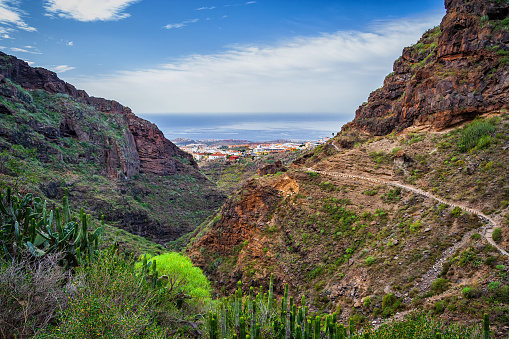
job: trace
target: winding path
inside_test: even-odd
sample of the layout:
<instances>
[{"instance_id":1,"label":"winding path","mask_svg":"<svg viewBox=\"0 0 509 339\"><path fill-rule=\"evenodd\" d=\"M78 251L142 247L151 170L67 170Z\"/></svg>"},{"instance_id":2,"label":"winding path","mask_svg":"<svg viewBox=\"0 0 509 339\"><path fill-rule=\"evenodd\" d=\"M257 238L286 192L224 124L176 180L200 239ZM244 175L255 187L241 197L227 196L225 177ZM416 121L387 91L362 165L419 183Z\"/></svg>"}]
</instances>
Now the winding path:
<instances>
[{"instance_id":1,"label":"winding path","mask_svg":"<svg viewBox=\"0 0 509 339\"><path fill-rule=\"evenodd\" d=\"M467 212L478 215L480 217L488 221L488 225L482 229L485 231L482 234L490 244L498 250L502 254L509 257L509 253L505 250L497 245L492 237L493 229L498 226L494 220L480 211L461 205L447 201L428 192L408 185L401 184L397 182L383 180L367 177L349 174L316 170L307 167L307 171L323 174L335 177L339 177L357 179L401 188L437 201L444 204L454 207L458 207ZM438 276L441 273L443 265L449 256L455 253L456 250L464 246L470 238L477 230L475 229L466 233L459 242L456 243L451 247L445 250L440 257L428 271L423 275L423 279L419 289L422 291L427 291L432 283Z\"/></svg>"}]
</instances>

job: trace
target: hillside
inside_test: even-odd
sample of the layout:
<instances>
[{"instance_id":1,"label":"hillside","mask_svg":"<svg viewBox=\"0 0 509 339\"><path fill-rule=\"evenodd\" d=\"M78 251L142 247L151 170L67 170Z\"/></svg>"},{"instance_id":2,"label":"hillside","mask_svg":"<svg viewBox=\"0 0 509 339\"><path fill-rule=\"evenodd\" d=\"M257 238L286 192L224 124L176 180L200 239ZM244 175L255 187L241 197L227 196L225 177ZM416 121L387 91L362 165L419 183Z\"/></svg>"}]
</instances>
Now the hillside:
<instances>
[{"instance_id":1,"label":"hillside","mask_svg":"<svg viewBox=\"0 0 509 339\"><path fill-rule=\"evenodd\" d=\"M231 194L239 188L251 177L258 174L258 171L268 165L281 161L282 164L286 165L298 158L301 153L300 150L288 153L279 153L271 155L260 156L253 159L249 158L244 158L234 162L226 162L221 160L217 161L205 161L200 164L200 171L220 189L227 195Z\"/></svg>"},{"instance_id":2,"label":"hillside","mask_svg":"<svg viewBox=\"0 0 509 339\"><path fill-rule=\"evenodd\" d=\"M417 44L404 50L381 89L375 91L356 113L356 118L328 143L305 155L287 167L288 171L251 179L230 197L219 212L194 233L187 253L215 284L218 294L230 294L240 279L244 286L268 286L270 274L274 273L276 293L282 294L286 282L295 296L306 295L313 311L329 313L338 310L342 323L352 316L358 324L374 323L400 312L422 309L447 321L476 322L486 311L496 325L496 337L506 337L509 330L509 256L509 179L507 175L509 142L508 85L509 65L506 61L508 32L505 28L509 7L505 1L447 1L447 12L440 27L427 32Z\"/></svg>"},{"instance_id":3,"label":"hillside","mask_svg":"<svg viewBox=\"0 0 509 339\"><path fill-rule=\"evenodd\" d=\"M2 187L9 185L15 186L22 192L30 191L57 204L67 187L75 208L86 206L91 214L98 217L103 213L108 224L163 245L192 230L223 203L224 197L200 172L192 156L182 151L163 136L157 126L136 116L130 109L114 101L92 97L59 79L55 73L41 68L33 68L23 61L0 52L0 183Z\"/></svg>"}]
</instances>

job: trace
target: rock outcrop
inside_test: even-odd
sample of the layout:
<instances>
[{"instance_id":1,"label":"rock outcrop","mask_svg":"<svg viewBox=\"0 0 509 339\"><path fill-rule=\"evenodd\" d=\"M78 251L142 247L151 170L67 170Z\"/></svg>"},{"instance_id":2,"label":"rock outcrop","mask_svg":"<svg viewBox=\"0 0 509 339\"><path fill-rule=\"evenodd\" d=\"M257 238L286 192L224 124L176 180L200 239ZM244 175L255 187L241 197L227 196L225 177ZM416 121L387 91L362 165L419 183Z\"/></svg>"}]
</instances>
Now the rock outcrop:
<instances>
[{"instance_id":1,"label":"rock outcrop","mask_svg":"<svg viewBox=\"0 0 509 339\"><path fill-rule=\"evenodd\" d=\"M367 102L360 106L353 121L345 125L342 130L356 129L377 135L386 135L393 131L397 132L411 126L436 130L441 130L474 119L477 115L509 109L509 100L506 94L509 89L509 35L507 19L509 6L505 1L492 1L478 0L466 2L461 0L445 0L447 13L439 26L426 32L418 43L404 49L401 57L394 63L393 72L385 78L383 87L371 93Z\"/></svg>"},{"instance_id":2,"label":"rock outcrop","mask_svg":"<svg viewBox=\"0 0 509 339\"><path fill-rule=\"evenodd\" d=\"M257 173L259 177L270 174L275 174L278 172L285 172L286 170L283 165L280 159L273 164L270 164L258 169Z\"/></svg>"}]
</instances>

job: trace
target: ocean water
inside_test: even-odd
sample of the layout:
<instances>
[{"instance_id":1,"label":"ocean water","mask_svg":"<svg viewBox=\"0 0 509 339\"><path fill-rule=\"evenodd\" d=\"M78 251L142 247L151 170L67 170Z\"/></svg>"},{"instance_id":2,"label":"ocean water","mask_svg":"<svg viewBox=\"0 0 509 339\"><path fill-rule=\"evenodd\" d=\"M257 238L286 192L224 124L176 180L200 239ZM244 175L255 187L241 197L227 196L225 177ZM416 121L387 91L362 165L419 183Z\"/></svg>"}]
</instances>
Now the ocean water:
<instances>
[{"instance_id":1,"label":"ocean water","mask_svg":"<svg viewBox=\"0 0 509 339\"><path fill-rule=\"evenodd\" d=\"M168 140L179 138L184 138L196 140L207 140L216 139L220 140L229 139L255 141L288 140L305 141L318 140L324 137L331 137L332 133L336 133L340 131L342 125L353 119L353 114L298 113L294 114L288 113L283 114L279 113L271 114L267 113L219 114L215 113L205 114L138 114L139 116L156 124Z\"/></svg>"}]
</instances>

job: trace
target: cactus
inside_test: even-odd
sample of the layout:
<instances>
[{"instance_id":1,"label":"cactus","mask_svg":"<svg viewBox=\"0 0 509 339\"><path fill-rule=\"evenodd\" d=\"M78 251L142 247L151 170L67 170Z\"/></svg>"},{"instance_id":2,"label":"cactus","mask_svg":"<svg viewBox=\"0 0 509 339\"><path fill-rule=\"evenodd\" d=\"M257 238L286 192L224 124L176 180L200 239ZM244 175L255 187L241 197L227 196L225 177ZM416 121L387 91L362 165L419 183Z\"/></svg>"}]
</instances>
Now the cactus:
<instances>
[{"instance_id":1,"label":"cactus","mask_svg":"<svg viewBox=\"0 0 509 339\"><path fill-rule=\"evenodd\" d=\"M296 321L295 323L296 315L296 305L293 305L293 298L291 298L290 315L290 337L293 338L294 338L296 330L295 329Z\"/></svg>"},{"instance_id":2,"label":"cactus","mask_svg":"<svg viewBox=\"0 0 509 339\"><path fill-rule=\"evenodd\" d=\"M217 315L216 313L212 313L212 311L209 311L209 333L210 339L219 339L218 334L218 328Z\"/></svg>"},{"instance_id":3,"label":"cactus","mask_svg":"<svg viewBox=\"0 0 509 339\"><path fill-rule=\"evenodd\" d=\"M485 339L489 339L489 318L488 314L484 313L483 316L483 333L482 338Z\"/></svg>"},{"instance_id":4,"label":"cactus","mask_svg":"<svg viewBox=\"0 0 509 339\"><path fill-rule=\"evenodd\" d=\"M337 335L338 339L345 339L346 335L346 330L342 324L340 324L337 329Z\"/></svg>"},{"instance_id":5,"label":"cactus","mask_svg":"<svg viewBox=\"0 0 509 339\"><path fill-rule=\"evenodd\" d=\"M239 335L239 339L246 339L246 328L245 319L244 317L240 317Z\"/></svg>"},{"instance_id":6,"label":"cactus","mask_svg":"<svg viewBox=\"0 0 509 339\"><path fill-rule=\"evenodd\" d=\"M67 189L63 199L62 213L58 207L53 211L46 208L47 203L38 197L34 197L30 193L21 198L18 194L14 194L8 187L5 194L0 194L0 239L2 243L3 257L12 259L21 257L21 249L26 249L33 257L40 257L51 253L60 252L64 254L64 261L67 267L76 266L85 260L92 260L98 250L99 240L104 227L104 219L102 219L101 226L93 233L88 233L88 228L90 217L81 212L78 220L71 215Z\"/></svg>"},{"instance_id":7,"label":"cactus","mask_svg":"<svg viewBox=\"0 0 509 339\"><path fill-rule=\"evenodd\" d=\"M270 317L271 313L272 304L273 296L273 286L274 276L271 272L269 287L267 307L267 313Z\"/></svg>"},{"instance_id":8,"label":"cactus","mask_svg":"<svg viewBox=\"0 0 509 339\"><path fill-rule=\"evenodd\" d=\"M355 324L352 318L350 318L349 321L349 338L353 338L355 331Z\"/></svg>"},{"instance_id":9,"label":"cactus","mask_svg":"<svg viewBox=\"0 0 509 339\"><path fill-rule=\"evenodd\" d=\"M318 316L316 316L314 323L314 332L313 339L320 339L320 317Z\"/></svg>"}]
</instances>

